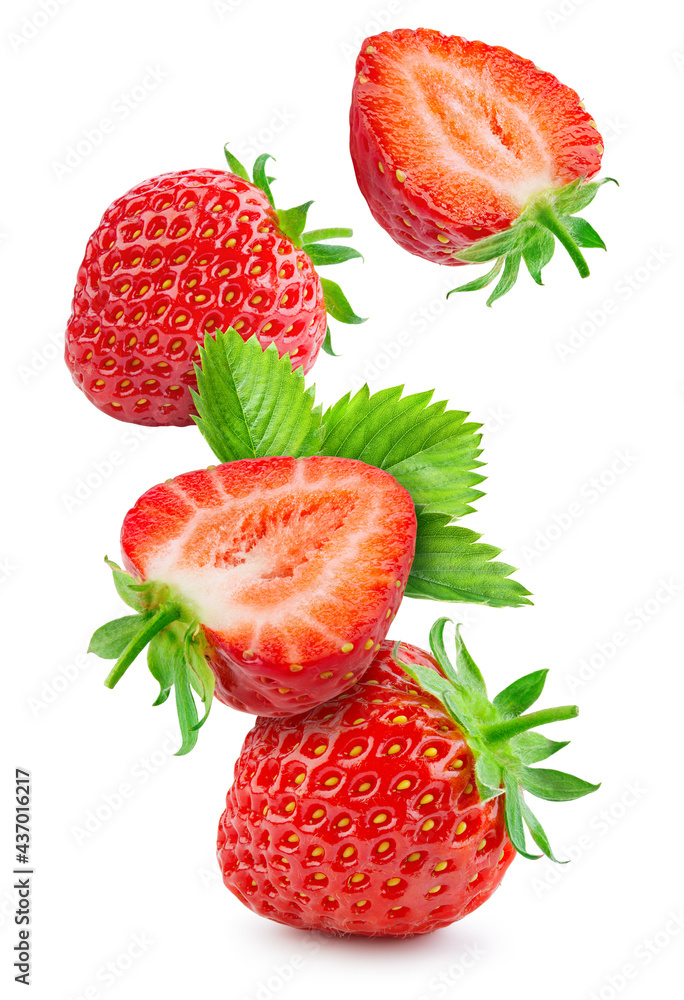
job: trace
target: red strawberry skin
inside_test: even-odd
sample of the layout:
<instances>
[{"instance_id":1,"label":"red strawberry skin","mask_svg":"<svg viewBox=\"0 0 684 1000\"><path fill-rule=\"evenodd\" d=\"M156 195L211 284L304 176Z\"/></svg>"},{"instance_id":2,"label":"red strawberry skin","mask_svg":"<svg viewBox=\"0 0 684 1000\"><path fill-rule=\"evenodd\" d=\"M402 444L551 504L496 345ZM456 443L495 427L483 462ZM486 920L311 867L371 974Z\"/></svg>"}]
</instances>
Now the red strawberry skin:
<instances>
[{"instance_id":1,"label":"red strawberry skin","mask_svg":"<svg viewBox=\"0 0 684 1000\"><path fill-rule=\"evenodd\" d=\"M377 222L407 251L439 264L459 265L452 255L480 239L506 228L518 217L528 200L545 188L559 187L579 177L591 178L599 169L604 145L592 119L582 107L578 95L551 75L506 49L426 29L401 29L366 38L357 60L350 115L351 152L358 184Z\"/></svg>"},{"instance_id":2,"label":"red strawberry skin","mask_svg":"<svg viewBox=\"0 0 684 1000\"><path fill-rule=\"evenodd\" d=\"M296 715L350 688L370 663L401 602L415 551L416 519L411 495L386 472L352 459L321 457L297 459L279 457L233 462L182 475L148 491L126 516L122 532L122 550L127 569L143 580L155 580L172 588L191 620L196 619L203 627L209 663L216 677L216 697L241 711L270 716Z\"/></svg>"},{"instance_id":3,"label":"red strawberry skin","mask_svg":"<svg viewBox=\"0 0 684 1000\"><path fill-rule=\"evenodd\" d=\"M207 334L233 326L245 339L254 334L264 348L274 342L280 355L289 353L294 367L310 370L326 335L327 319L321 283L309 257L279 231L275 213L261 189L231 173L214 170L192 170L162 175L138 185L110 206L90 239L78 275L66 337L66 362L76 383L96 407L121 420L142 424L189 425L194 411L190 389L197 387L192 363L199 360L197 346Z\"/></svg>"},{"instance_id":4,"label":"red strawberry skin","mask_svg":"<svg viewBox=\"0 0 684 1000\"><path fill-rule=\"evenodd\" d=\"M502 795L481 804L475 783L473 756L460 730L436 699L420 690L393 661L392 644L386 640L362 679L346 694L301 716L285 720L259 719L246 739L219 826L217 848L225 885L254 912L297 928L373 936L403 936L428 933L462 918L485 902L499 884L515 853L505 831ZM440 669L427 652L402 643L401 656L405 662Z\"/></svg>"}]
</instances>

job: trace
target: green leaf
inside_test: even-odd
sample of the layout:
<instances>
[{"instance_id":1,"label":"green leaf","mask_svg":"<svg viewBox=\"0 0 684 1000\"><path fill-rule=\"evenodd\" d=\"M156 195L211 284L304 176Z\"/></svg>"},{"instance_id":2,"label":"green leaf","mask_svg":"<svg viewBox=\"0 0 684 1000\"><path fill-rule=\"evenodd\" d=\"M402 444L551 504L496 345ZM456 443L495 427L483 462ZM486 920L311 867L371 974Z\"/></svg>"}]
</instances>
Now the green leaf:
<instances>
[{"instance_id":1,"label":"green leaf","mask_svg":"<svg viewBox=\"0 0 684 1000\"><path fill-rule=\"evenodd\" d=\"M248 172L238 159L229 151L227 143L224 147L224 153L231 172L249 183L250 179Z\"/></svg>"},{"instance_id":2,"label":"green leaf","mask_svg":"<svg viewBox=\"0 0 684 1000\"><path fill-rule=\"evenodd\" d=\"M324 296L326 309L332 317L340 322L348 324L357 325L367 321L365 319L358 316L353 310L342 290L338 284L328 279L320 278L322 288Z\"/></svg>"},{"instance_id":3,"label":"green leaf","mask_svg":"<svg viewBox=\"0 0 684 1000\"><path fill-rule=\"evenodd\" d=\"M521 234L521 227L510 227L491 236L482 238L466 249L457 252L453 255L459 260L466 263L484 263L516 251L524 240Z\"/></svg>"},{"instance_id":4,"label":"green leaf","mask_svg":"<svg viewBox=\"0 0 684 1000\"><path fill-rule=\"evenodd\" d=\"M357 251L350 247L335 244L329 245L318 243L305 243L302 248L310 258L313 264L317 266L330 265L346 262L351 259L358 258L363 259L361 254Z\"/></svg>"},{"instance_id":5,"label":"green leaf","mask_svg":"<svg viewBox=\"0 0 684 1000\"><path fill-rule=\"evenodd\" d=\"M405 594L417 598L480 604L498 607L517 607L532 603L527 599L528 591L516 581L508 578L515 568L507 564L492 561L502 550L479 542L480 535L460 526L449 524L449 518L440 514L420 513L418 517L418 530L415 556Z\"/></svg>"},{"instance_id":6,"label":"green leaf","mask_svg":"<svg viewBox=\"0 0 684 1000\"><path fill-rule=\"evenodd\" d=\"M531 231L530 237L523 247L522 255L529 272L538 285L543 285L541 271L549 263L553 256L555 249L555 240L549 231L540 226L535 226Z\"/></svg>"},{"instance_id":7,"label":"green leaf","mask_svg":"<svg viewBox=\"0 0 684 1000\"><path fill-rule=\"evenodd\" d=\"M216 678L207 661L198 646L196 639L196 633L199 627L196 622L195 625L188 628L185 635L184 651L188 669L188 675L191 685L197 693L205 709L204 716L192 727L195 731L199 730L208 717L212 704Z\"/></svg>"},{"instance_id":8,"label":"green leaf","mask_svg":"<svg viewBox=\"0 0 684 1000\"><path fill-rule=\"evenodd\" d=\"M574 214L584 209L591 203L602 186L607 182L618 183L614 178L605 178L597 182L586 182L582 177L560 188L552 189L547 193L553 202L555 210L562 214Z\"/></svg>"},{"instance_id":9,"label":"green leaf","mask_svg":"<svg viewBox=\"0 0 684 1000\"><path fill-rule=\"evenodd\" d=\"M492 282L502 269L504 262L504 257L499 257L490 271L483 275L465 284L450 290L447 294L447 299L453 294L460 292L477 291L485 288Z\"/></svg>"},{"instance_id":10,"label":"green leaf","mask_svg":"<svg viewBox=\"0 0 684 1000\"><path fill-rule=\"evenodd\" d=\"M530 707L540 696L543 690L548 672L546 668L521 677L498 694L493 700L493 704L505 718L511 718L519 715Z\"/></svg>"},{"instance_id":11,"label":"green leaf","mask_svg":"<svg viewBox=\"0 0 684 1000\"><path fill-rule=\"evenodd\" d=\"M131 616L126 616L109 622L96 630L90 641L88 652L105 659L116 659L122 654L129 644L138 634L151 616L138 614Z\"/></svg>"},{"instance_id":12,"label":"green leaf","mask_svg":"<svg viewBox=\"0 0 684 1000\"><path fill-rule=\"evenodd\" d=\"M314 230L302 233L302 241L304 245L309 244L323 240L345 238L351 238L353 235L353 229L337 227L338 228L330 228Z\"/></svg>"},{"instance_id":13,"label":"green leaf","mask_svg":"<svg viewBox=\"0 0 684 1000\"><path fill-rule=\"evenodd\" d=\"M526 764L536 763L551 756L568 745L569 741L558 742L549 739L542 734L532 730L519 734L511 739L511 743L522 762Z\"/></svg>"},{"instance_id":14,"label":"green leaf","mask_svg":"<svg viewBox=\"0 0 684 1000\"><path fill-rule=\"evenodd\" d=\"M457 673L451 662L446 650L444 639L444 630L447 624L453 624L451 620L443 616L435 622L431 628L429 637L430 647L435 658L451 683L458 686L460 683Z\"/></svg>"},{"instance_id":15,"label":"green leaf","mask_svg":"<svg viewBox=\"0 0 684 1000\"><path fill-rule=\"evenodd\" d=\"M508 774L505 779L505 822L508 835L511 842L518 853L531 860L537 860L541 855L528 854L523 823L523 800L518 781Z\"/></svg>"},{"instance_id":16,"label":"green leaf","mask_svg":"<svg viewBox=\"0 0 684 1000\"><path fill-rule=\"evenodd\" d=\"M581 797L598 789L600 785L590 783L574 776L560 771L522 766L520 779L524 789L539 798L551 801L570 801Z\"/></svg>"},{"instance_id":17,"label":"green leaf","mask_svg":"<svg viewBox=\"0 0 684 1000\"><path fill-rule=\"evenodd\" d=\"M603 240L593 227L584 219L580 217L568 215L561 215L560 220L579 246L585 248L597 248L606 250L606 246Z\"/></svg>"},{"instance_id":18,"label":"green leaf","mask_svg":"<svg viewBox=\"0 0 684 1000\"><path fill-rule=\"evenodd\" d=\"M278 218L279 229L286 237L290 239L295 246L300 247L303 233L306 224L307 214L314 201L310 201L288 210L278 210L277 214Z\"/></svg>"},{"instance_id":19,"label":"green leaf","mask_svg":"<svg viewBox=\"0 0 684 1000\"><path fill-rule=\"evenodd\" d=\"M152 639L148 647L147 656L148 667L152 675L159 684L160 688L159 694L154 702L154 706L160 705L166 701L174 683L174 659L178 647L182 648L183 640L182 634L176 625L170 625Z\"/></svg>"},{"instance_id":20,"label":"green leaf","mask_svg":"<svg viewBox=\"0 0 684 1000\"><path fill-rule=\"evenodd\" d=\"M322 346L323 351L330 356L336 357L338 356L333 348L332 343L330 328L328 327L326 331L325 337Z\"/></svg>"},{"instance_id":21,"label":"green leaf","mask_svg":"<svg viewBox=\"0 0 684 1000\"><path fill-rule=\"evenodd\" d=\"M549 859L557 863L568 863L566 862L559 862L554 856L551 849L549 841L544 830L536 816L532 812L526 802L521 797L522 816L529 829L533 839L536 844Z\"/></svg>"},{"instance_id":22,"label":"green leaf","mask_svg":"<svg viewBox=\"0 0 684 1000\"><path fill-rule=\"evenodd\" d=\"M197 739L198 714L189 679L184 650L181 646L174 654L173 665L174 686L177 710L182 739L182 744L176 755L185 755L196 745Z\"/></svg>"},{"instance_id":23,"label":"green leaf","mask_svg":"<svg viewBox=\"0 0 684 1000\"><path fill-rule=\"evenodd\" d=\"M273 158L270 154L264 153L257 158L254 165L253 174L254 184L262 190L266 195L272 207L275 207L273 196L270 188L268 176L266 176L265 165L268 160Z\"/></svg>"},{"instance_id":24,"label":"green leaf","mask_svg":"<svg viewBox=\"0 0 684 1000\"><path fill-rule=\"evenodd\" d=\"M503 790L501 786L504 779L504 771L492 755L483 750L475 754L475 777L478 790L482 803L502 794Z\"/></svg>"},{"instance_id":25,"label":"green leaf","mask_svg":"<svg viewBox=\"0 0 684 1000\"><path fill-rule=\"evenodd\" d=\"M457 674L462 685L468 689L472 697L478 700L482 699L486 701L487 697L486 685L482 674L470 655L463 641L460 631L460 625L456 625L455 638Z\"/></svg>"},{"instance_id":26,"label":"green leaf","mask_svg":"<svg viewBox=\"0 0 684 1000\"><path fill-rule=\"evenodd\" d=\"M471 504L484 494L475 488L485 477L473 471L483 465L479 460L481 437L479 424L466 423L467 413L447 410L445 401L430 403L433 393L428 392L402 397L402 386L383 390L371 396L366 384L353 397L346 395L323 415L325 434L321 453L357 459L387 471L410 492L418 509L447 514L453 519L473 511Z\"/></svg>"},{"instance_id":27,"label":"green leaf","mask_svg":"<svg viewBox=\"0 0 684 1000\"><path fill-rule=\"evenodd\" d=\"M140 583L130 574L124 571L114 562L105 557L105 562L112 571L114 584L118 594L125 603L137 611L142 612L149 610L153 603L155 595L153 589L149 583Z\"/></svg>"},{"instance_id":28,"label":"green leaf","mask_svg":"<svg viewBox=\"0 0 684 1000\"><path fill-rule=\"evenodd\" d=\"M490 308L493 303L507 293L514 285L517 279L522 256L521 251L507 254L505 261L502 275L499 281L488 298L486 303Z\"/></svg>"},{"instance_id":29,"label":"green leaf","mask_svg":"<svg viewBox=\"0 0 684 1000\"><path fill-rule=\"evenodd\" d=\"M230 329L223 333L218 332L215 338L208 335L200 352L201 364L197 367L198 393L192 392L198 415L193 419L219 460L225 462L242 459L281 455L298 457L316 454L322 436L320 412L314 407L314 390L306 388L301 371L292 372L289 357L279 358L274 344L263 350L255 337L244 342L236 331Z\"/></svg>"}]
</instances>

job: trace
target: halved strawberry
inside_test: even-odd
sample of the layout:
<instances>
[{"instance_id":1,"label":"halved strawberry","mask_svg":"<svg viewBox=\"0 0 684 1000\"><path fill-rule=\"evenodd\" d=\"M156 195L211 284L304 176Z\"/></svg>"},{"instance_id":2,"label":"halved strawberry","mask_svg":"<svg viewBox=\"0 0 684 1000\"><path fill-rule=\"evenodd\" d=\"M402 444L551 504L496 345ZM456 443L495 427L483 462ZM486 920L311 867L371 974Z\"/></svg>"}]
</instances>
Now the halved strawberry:
<instances>
[{"instance_id":1,"label":"halved strawberry","mask_svg":"<svg viewBox=\"0 0 684 1000\"><path fill-rule=\"evenodd\" d=\"M606 247L590 225L572 215L590 202L599 186L586 181L599 171L604 144L592 118L582 107L578 95L551 75L508 50L425 29L402 29L365 39L357 62L351 109L351 152L359 186L376 220L405 250L447 266L497 259L491 273L466 288L484 287L505 267L497 297L512 287L522 258L539 284L540 272L553 253L555 236L567 248L583 277L590 273L579 248L585 246Z\"/></svg>"},{"instance_id":2,"label":"halved strawberry","mask_svg":"<svg viewBox=\"0 0 684 1000\"><path fill-rule=\"evenodd\" d=\"M96 632L91 647L98 655L120 658L107 680L111 687L151 639L150 668L160 683L162 701L175 682L177 698L187 692L179 713L192 713L189 683L208 705L212 691L225 703L246 712L282 716L299 713L349 688L369 664L401 601L413 559L416 535L416 516L411 496L389 473L355 460L327 457L294 458L278 457L231 462L177 477L149 490L124 518L121 549L131 576L114 567L117 590L140 614L108 625ZM185 729L186 740L197 725L197 715Z\"/></svg>"}]
</instances>

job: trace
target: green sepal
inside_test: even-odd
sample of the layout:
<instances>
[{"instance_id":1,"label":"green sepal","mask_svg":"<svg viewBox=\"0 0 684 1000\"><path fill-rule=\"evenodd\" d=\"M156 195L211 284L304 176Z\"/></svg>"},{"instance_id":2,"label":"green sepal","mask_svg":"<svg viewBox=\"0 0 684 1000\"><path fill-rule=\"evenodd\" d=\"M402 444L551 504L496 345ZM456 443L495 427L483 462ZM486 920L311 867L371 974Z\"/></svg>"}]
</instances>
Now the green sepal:
<instances>
[{"instance_id":1,"label":"green sepal","mask_svg":"<svg viewBox=\"0 0 684 1000\"><path fill-rule=\"evenodd\" d=\"M320 278L322 288L327 312L335 319L340 322L347 324L357 325L366 322L366 318L359 317L354 311L339 285L329 279L324 278Z\"/></svg>"},{"instance_id":2,"label":"green sepal","mask_svg":"<svg viewBox=\"0 0 684 1000\"><path fill-rule=\"evenodd\" d=\"M349 228L338 227L328 228L308 231L303 233L301 237L303 245L315 243L325 240L332 239L349 238L353 237L353 230Z\"/></svg>"},{"instance_id":3,"label":"green sepal","mask_svg":"<svg viewBox=\"0 0 684 1000\"><path fill-rule=\"evenodd\" d=\"M246 169L243 165L237 158L228 148L228 144L224 144L224 154L231 172L237 176L250 183L250 178Z\"/></svg>"},{"instance_id":4,"label":"green sepal","mask_svg":"<svg viewBox=\"0 0 684 1000\"><path fill-rule=\"evenodd\" d=\"M143 623L149 620L150 613L142 615L127 616L111 621L97 629L92 636L87 651L105 659L118 659L140 631Z\"/></svg>"},{"instance_id":5,"label":"green sepal","mask_svg":"<svg viewBox=\"0 0 684 1000\"><path fill-rule=\"evenodd\" d=\"M157 603L157 596L150 584L137 581L128 573L122 570L120 566L105 556L105 562L112 571L115 587L122 600L130 607L139 612L144 612Z\"/></svg>"},{"instance_id":6,"label":"green sepal","mask_svg":"<svg viewBox=\"0 0 684 1000\"><path fill-rule=\"evenodd\" d=\"M193 726L198 731L208 718L212 703L216 679L201 648L201 644L199 623L194 623L185 631L184 650L188 671L188 675L191 685L199 697L205 711L203 717Z\"/></svg>"},{"instance_id":7,"label":"green sepal","mask_svg":"<svg viewBox=\"0 0 684 1000\"><path fill-rule=\"evenodd\" d=\"M272 207L275 207L275 205L269 182L272 178L267 177L265 169L265 165L268 160L273 158L270 154L264 153L259 156L255 162L253 169L253 178L254 184L262 190L266 195Z\"/></svg>"},{"instance_id":8,"label":"green sepal","mask_svg":"<svg viewBox=\"0 0 684 1000\"><path fill-rule=\"evenodd\" d=\"M181 731L182 743L175 755L180 756L187 754L196 744L198 736L197 732L199 719L188 672L184 649L181 647L174 650L173 663L174 687L178 719Z\"/></svg>"},{"instance_id":9,"label":"green sepal","mask_svg":"<svg viewBox=\"0 0 684 1000\"><path fill-rule=\"evenodd\" d=\"M541 856L528 853L524 825L543 854L555 860L547 837L541 825L524 800L522 789L545 800L566 801L595 791L599 786L560 771L532 768L529 764L550 756L568 744L548 740L531 727L574 717L578 711L577 706L564 706L522 714L542 692L547 671L543 670L528 674L507 687L492 702L488 700L484 678L467 650L457 626L455 640L455 664L447 655L443 633L449 620L441 617L433 626L430 633L430 647L439 669L401 661L401 643L395 643L393 654L395 661L414 683L441 703L446 712L460 728L474 759L473 774L482 803L503 794L505 798L504 813L507 832L515 850L531 860Z\"/></svg>"},{"instance_id":10,"label":"green sepal","mask_svg":"<svg viewBox=\"0 0 684 1000\"><path fill-rule=\"evenodd\" d=\"M322 350L330 356L334 357L338 356L334 350L332 344L331 331L328 325L326 332L324 340L322 344Z\"/></svg>"},{"instance_id":11,"label":"green sepal","mask_svg":"<svg viewBox=\"0 0 684 1000\"><path fill-rule=\"evenodd\" d=\"M147 654L148 669L160 686L159 694L153 704L156 708L167 700L174 683L173 659L177 648L183 644L182 632L179 636L177 630L178 626L174 624L169 626L153 638L148 647Z\"/></svg>"},{"instance_id":12,"label":"green sepal","mask_svg":"<svg viewBox=\"0 0 684 1000\"><path fill-rule=\"evenodd\" d=\"M605 248L604 241L588 222L575 214L591 203L602 185L608 182L618 183L612 178L606 178L595 183L579 178L563 187L550 187L532 197L507 229L481 239L465 249L454 252L455 259L462 263L475 264L495 261L493 268L486 274L448 293L479 290L488 286L503 268L500 279L487 300L488 307L511 290L517 279L521 261L524 261L531 276L537 284L542 285L542 271L553 255L556 239L565 247L582 278L589 276L589 268L580 248Z\"/></svg>"},{"instance_id":13,"label":"green sepal","mask_svg":"<svg viewBox=\"0 0 684 1000\"><path fill-rule=\"evenodd\" d=\"M342 245L333 244L329 245L321 243L304 243L303 248L315 266L333 265L345 262L352 259L358 258L363 259L361 254L353 248Z\"/></svg>"},{"instance_id":14,"label":"green sepal","mask_svg":"<svg viewBox=\"0 0 684 1000\"><path fill-rule=\"evenodd\" d=\"M306 225L307 214L314 201L307 202L288 210L280 210L277 212L279 229L295 246L301 247L302 235Z\"/></svg>"}]
</instances>

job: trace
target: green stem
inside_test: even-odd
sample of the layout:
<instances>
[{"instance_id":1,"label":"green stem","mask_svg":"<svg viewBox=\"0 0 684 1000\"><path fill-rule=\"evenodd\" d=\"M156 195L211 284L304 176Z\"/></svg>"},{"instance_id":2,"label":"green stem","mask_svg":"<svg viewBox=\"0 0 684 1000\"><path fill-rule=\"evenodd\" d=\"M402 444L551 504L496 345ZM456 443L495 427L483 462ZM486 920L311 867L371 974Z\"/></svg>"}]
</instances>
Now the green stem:
<instances>
[{"instance_id":1,"label":"green stem","mask_svg":"<svg viewBox=\"0 0 684 1000\"><path fill-rule=\"evenodd\" d=\"M590 272L589 267L574 239L561 222L553 207L548 202L540 201L534 208L534 215L537 221L544 226L555 236L568 252L582 278L589 276Z\"/></svg>"},{"instance_id":2,"label":"green stem","mask_svg":"<svg viewBox=\"0 0 684 1000\"><path fill-rule=\"evenodd\" d=\"M105 680L105 685L111 689L116 685L130 665L155 635L168 625L181 617L181 610L176 604L169 604L162 607L147 623L144 627L131 641L121 655Z\"/></svg>"},{"instance_id":3,"label":"green stem","mask_svg":"<svg viewBox=\"0 0 684 1000\"><path fill-rule=\"evenodd\" d=\"M538 726L554 722L566 720L576 717L579 713L578 706L567 706L541 710L512 719L493 724L482 728L481 732L487 741L491 743L503 741Z\"/></svg>"}]
</instances>

